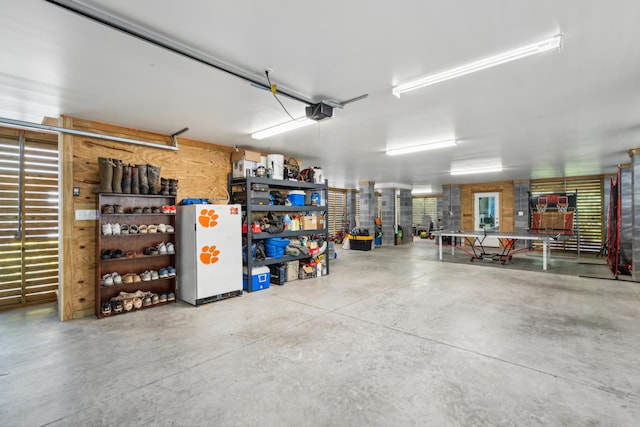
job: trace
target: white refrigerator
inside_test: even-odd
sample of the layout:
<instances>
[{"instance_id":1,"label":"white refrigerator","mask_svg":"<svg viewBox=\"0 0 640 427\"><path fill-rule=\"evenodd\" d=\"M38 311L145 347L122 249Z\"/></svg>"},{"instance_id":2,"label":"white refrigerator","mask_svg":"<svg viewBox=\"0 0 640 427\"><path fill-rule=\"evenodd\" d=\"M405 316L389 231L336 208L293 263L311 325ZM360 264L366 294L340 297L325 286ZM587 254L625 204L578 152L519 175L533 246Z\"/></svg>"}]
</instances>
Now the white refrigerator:
<instances>
[{"instance_id":1,"label":"white refrigerator","mask_svg":"<svg viewBox=\"0 0 640 427\"><path fill-rule=\"evenodd\" d=\"M242 294L243 284L242 259L242 243L241 224L242 214L240 205L210 205L196 204L192 205L177 206L176 220L178 236L177 260L178 298L195 306Z\"/></svg>"}]
</instances>

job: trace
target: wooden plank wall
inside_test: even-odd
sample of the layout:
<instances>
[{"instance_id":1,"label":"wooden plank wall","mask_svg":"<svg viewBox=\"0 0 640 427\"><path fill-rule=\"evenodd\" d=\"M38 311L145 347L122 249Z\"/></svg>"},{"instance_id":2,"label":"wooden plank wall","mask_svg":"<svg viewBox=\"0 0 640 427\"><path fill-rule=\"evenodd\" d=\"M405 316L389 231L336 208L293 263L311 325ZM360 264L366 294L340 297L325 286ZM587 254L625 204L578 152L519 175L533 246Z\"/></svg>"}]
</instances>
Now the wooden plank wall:
<instances>
[{"instance_id":1,"label":"wooden plank wall","mask_svg":"<svg viewBox=\"0 0 640 427\"><path fill-rule=\"evenodd\" d=\"M98 157L119 158L126 164L152 164L161 167L161 177L180 179L177 200L189 197L226 198L227 174L231 172L231 153L234 148L180 138L178 140L180 151L173 151L79 136L65 136L62 143L72 144L63 148L63 152L72 153L72 184L65 183L65 191L75 186L80 188L80 196L71 198L73 209L63 209L63 221L72 226L67 242L71 242L70 248L64 252L72 259L66 265L64 290L61 295L62 319L67 320L94 314L95 300L94 282L95 278L96 230L96 221L75 221L75 210L96 209L97 197L93 191L99 184ZM171 137L150 132L64 116L64 127L162 144L172 145ZM63 155L63 161L67 162L67 157ZM67 198L64 205L69 206ZM63 169L71 165L64 164Z\"/></svg>"},{"instance_id":2,"label":"wooden plank wall","mask_svg":"<svg viewBox=\"0 0 640 427\"><path fill-rule=\"evenodd\" d=\"M485 183L461 185L461 210L462 214L461 223L462 230L474 230L474 193L495 192L500 193L500 230L507 232L514 231L514 186L513 182L496 182L494 183Z\"/></svg>"}]
</instances>

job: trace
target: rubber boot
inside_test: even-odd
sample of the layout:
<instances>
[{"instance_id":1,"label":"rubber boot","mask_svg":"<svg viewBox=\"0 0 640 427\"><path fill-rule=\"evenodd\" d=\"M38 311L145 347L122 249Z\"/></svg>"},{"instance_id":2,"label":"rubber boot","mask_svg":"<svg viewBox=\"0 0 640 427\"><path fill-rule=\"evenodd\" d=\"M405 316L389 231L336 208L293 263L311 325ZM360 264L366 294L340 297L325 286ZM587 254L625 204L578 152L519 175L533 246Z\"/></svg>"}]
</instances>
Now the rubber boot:
<instances>
[{"instance_id":1,"label":"rubber boot","mask_svg":"<svg viewBox=\"0 0 640 427\"><path fill-rule=\"evenodd\" d=\"M174 196L178 195L177 194L178 184L178 180L176 179L169 179L169 195Z\"/></svg>"},{"instance_id":2,"label":"rubber boot","mask_svg":"<svg viewBox=\"0 0 640 427\"><path fill-rule=\"evenodd\" d=\"M132 190L131 187L132 182L131 181L131 172L132 168L131 165L126 165L128 166L123 166L122 190L122 192L126 194L130 194Z\"/></svg>"},{"instance_id":3,"label":"rubber boot","mask_svg":"<svg viewBox=\"0 0 640 427\"><path fill-rule=\"evenodd\" d=\"M166 178L161 178L161 187L160 194L166 196L167 196L170 194L169 189L169 184L170 180Z\"/></svg>"},{"instance_id":4,"label":"rubber boot","mask_svg":"<svg viewBox=\"0 0 640 427\"><path fill-rule=\"evenodd\" d=\"M98 160L99 165L100 181L100 193L112 193L113 189L112 185L114 165L113 161L109 158L99 157Z\"/></svg>"},{"instance_id":5,"label":"rubber boot","mask_svg":"<svg viewBox=\"0 0 640 427\"><path fill-rule=\"evenodd\" d=\"M134 194L138 194L140 193L139 182L139 175L137 166L131 166L131 193Z\"/></svg>"},{"instance_id":6,"label":"rubber boot","mask_svg":"<svg viewBox=\"0 0 640 427\"><path fill-rule=\"evenodd\" d=\"M114 163L113 175L112 186L113 193L122 193L123 166L122 161L118 159L111 159Z\"/></svg>"},{"instance_id":7,"label":"rubber boot","mask_svg":"<svg viewBox=\"0 0 640 427\"><path fill-rule=\"evenodd\" d=\"M149 194L149 188L147 170L147 166L146 164L144 165L137 165L139 178L139 184L140 194Z\"/></svg>"},{"instance_id":8,"label":"rubber boot","mask_svg":"<svg viewBox=\"0 0 640 427\"><path fill-rule=\"evenodd\" d=\"M149 194L156 195L158 194L158 185L160 177L160 173L161 167L159 166L147 165L148 182L149 188Z\"/></svg>"}]
</instances>

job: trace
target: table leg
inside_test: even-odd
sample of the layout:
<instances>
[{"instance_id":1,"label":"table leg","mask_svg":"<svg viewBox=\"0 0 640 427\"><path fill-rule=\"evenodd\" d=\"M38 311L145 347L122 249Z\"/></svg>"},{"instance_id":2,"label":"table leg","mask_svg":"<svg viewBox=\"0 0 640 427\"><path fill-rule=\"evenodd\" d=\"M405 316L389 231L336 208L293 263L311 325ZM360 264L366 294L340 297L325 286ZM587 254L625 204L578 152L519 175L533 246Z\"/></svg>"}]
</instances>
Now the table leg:
<instances>
[{"instance_id":1,"label":"table leg","mask_svg":"<svg viewBox=\"0 0 640 427\"><path fill-rule=\"evenodd\" d=\"M439 242L439 260L443 261L443 242L442 235L440 235L438 236Z\"/></svg>"},{"instance_id":2,"label":"table leg","mask_svg":"<svg viewBox=\"0 0 640 427\"><path fill-rule=\"evenodd\" d=\"M547 255L549 244L547 241L543 241L543 270L547 270L547 264L548 260L547 259Z\"/></svg>"}]
</instances>

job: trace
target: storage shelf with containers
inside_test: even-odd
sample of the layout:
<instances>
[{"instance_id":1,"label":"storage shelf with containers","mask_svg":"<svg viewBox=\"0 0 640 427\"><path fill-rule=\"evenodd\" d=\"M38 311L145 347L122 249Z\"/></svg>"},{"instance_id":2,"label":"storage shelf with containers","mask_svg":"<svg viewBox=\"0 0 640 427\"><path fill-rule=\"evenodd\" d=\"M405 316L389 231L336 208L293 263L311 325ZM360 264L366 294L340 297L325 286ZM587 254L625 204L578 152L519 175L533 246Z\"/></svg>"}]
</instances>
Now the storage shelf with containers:
<instances>
[{"instance_id":1,"label":"storage shelf with containers","mask_svg":"<svg viewBox=\"0 0 640 427\"><path fill-rule=\"evenodd\" d=\"M267 178L254 176L234 177L237 173L229 175L229 193L233 201L242 205L245 216L243 227L243 261L246 277L244 290L249 292L269 287L269 282L282 284L286 281L269 275L285 276L288 281L301 278L305 279L329 274L328 209L328 186L326 181L319 183ZM313 260L318 253L319 247L310 248L310 254L291 255L283 253L284 248L277 247L284 239L299 238L311 238L312 236L325 241L325 256L321 263L314 264ZM281 232L267 232L254 223L254 219L269 214L277 214L286 224ZM264 259L256 259L253 247L258 241L266 245L272 242L271 251ZM287 197L288 205L273 205L270 194L274 190ZM286 272L276 270L286 264ZM244 175L251 175L251 170L247 169ZM262 267L270 267L270 274Z\"/></svg>"}]
</instances>

